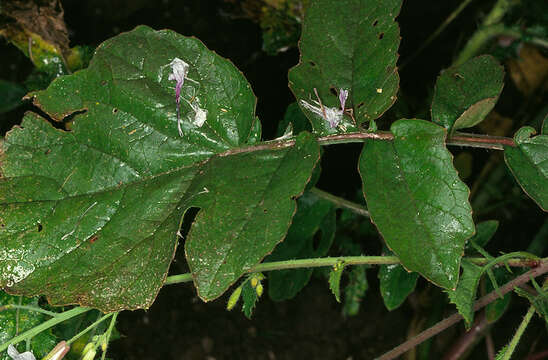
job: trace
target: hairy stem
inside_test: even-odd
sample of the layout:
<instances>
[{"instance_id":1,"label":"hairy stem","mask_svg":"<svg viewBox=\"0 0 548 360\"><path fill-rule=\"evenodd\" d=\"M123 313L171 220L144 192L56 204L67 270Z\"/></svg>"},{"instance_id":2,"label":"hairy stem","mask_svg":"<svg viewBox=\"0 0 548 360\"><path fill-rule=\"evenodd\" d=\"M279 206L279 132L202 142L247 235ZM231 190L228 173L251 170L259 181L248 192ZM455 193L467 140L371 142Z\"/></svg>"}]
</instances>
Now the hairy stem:
<instances>
[{"instance_id":1,"label":"hairy stem","mask_svg":"<svg viewBox=\"0 0 548 360\"><path fill-rule=\"evenodd\" d=\"M370 217L368 210L363 206L359 204L352 202L340 197L334 195L314 187L314 188L310 189L310 192L313 193L319 197L329 201L336 205L339 208L347 209L359 215L366 217Z\"/></svg>"},{"instance_id":2,"label":"hairy stem","mask_svg":"<svg viewBox=\"0 0 548 360\"><path fill-rule=\"evenodd\" d=\"M290 260L262 263L249 270L248 273L265 272L278 270L333 266L341 262L347 265L383 265L400 264L399 258L395 256L344 256L341 257L310 258L306 259ZM498 264L503 262L513 267L534 267L538 266L544 261L548 262L548 258L544 259L533 259L529 258L523 259L506 259L510 256L526 256L526 253L513 253L504 255L494 260L480 257L467 257L468 260L478 265L486 265L493 266L495 260ZM163 285L167 285L188 282L192 281L192 275L188 273L183 274L168 276Z\"/></svg>"},{"instance_id":3,"label":"hairy stem","mask_svg":"<svg viewBox=\"0 0 548 360\"><path fill-rule=\"evenodd\" d=\"M520 324L508 346L503 357L503 360L509 360L518 344L520 339L528 325L533 316L535 312L535 309L533 305L531 305L528 310L524 318Z\"/></svg>"},{"instance_id":4,"label":"hairy stem","mask_svg":"<svg viewBox=\"0 0 548 360\"><path fill-rule=\"evenodd\" d=\"M435 325L427 329L386 353L379 357L378 360L390 360L396 358L423 342L443 331L462 320L462 316L456 313L442 320ZM526 283L532 278L535 278L548 272L548 259L543 259L542 263L538 266L512 280L500 287L498 291L495 290L476 301L474 305L474 311L477 311L499 298L499 293L503 295L513 290L514 288Z\"/></svg>"}]
</instances>

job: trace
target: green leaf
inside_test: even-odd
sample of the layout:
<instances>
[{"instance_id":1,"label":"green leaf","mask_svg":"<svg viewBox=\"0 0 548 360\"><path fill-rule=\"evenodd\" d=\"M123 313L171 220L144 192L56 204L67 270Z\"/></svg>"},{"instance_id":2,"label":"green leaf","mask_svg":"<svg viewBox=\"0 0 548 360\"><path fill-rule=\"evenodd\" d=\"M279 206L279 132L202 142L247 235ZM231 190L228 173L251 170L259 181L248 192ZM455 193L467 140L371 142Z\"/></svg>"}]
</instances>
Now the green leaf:
<instances>
[{"instance_id":1,"label":"green leaf","mask_svg":"<svg viewBox=\"0 0 548 360\"><path fill-rule=\"evenodd\" d=\"M381 265L379 269L378 276L380 283L380 291L385 305L388 310L391 311L399 307L412 292L414 291L418 277L418 273L406 271L400 264L393 264L389 265ZM383 252L387 255L393 255L389 250Z\"/></svg>"},{"instance_id":2,"label":"green leaf","mask_svg":"<svg viewBox=\"0 0 548 360\"><path fill-rule=\"evenodd\" d=\"M503 87L504 69L494 58L488 55L484 55L471 59L465 63L445 70L438 78L436 83L432 105L432 121L445 127L450 133L455 130L474 126L483 120L492 109L497 101Z\"/></svg>"},{"instance_id":3,"label":"green leaf","mask_svg":"<svg viewBox=\"0 0 548 360\"><path fill-rule=\"evenodd\" d=\"M473 321L474 315L473 307L476 296L477 288L483 271L481 267L465 259L461 264L463 272L456 289L447 291L450 301L456 305L458 312L464 317L467 329L469 329Z\"/></svg>"},{"instance_id":4,"label":"green leaf","mask_svg":"<svg viewBox=\"0 0 548 360\"><path fill-rule=\"evenodd\" d=\"M256 304L258 297L255 288L252 287L248 280L242 287L242 291L241 295L242 299L242 311L247 318L251 319L252 314Z\"/></svg>"},{"instance_id":5,"label":"green leaf","mask_svg":"<svg viewBox=\"0 0 548 360\"><path fill-rule=\"evenodd\" d=\"M344 263L340 262L335 265L331 270L329 274L329 279L328 281L330 290L331 290L334 295L337 302L340 302L340 281L345 267Z\"/></svg>"},{"instance_id":6,"label":"green leaf","mask_svg":"<svg viewBox=\"0 0 548 360\"><path fill-rule=\"evenodd\" d=\"M469 247L471 242L475 242L479 247L483 247L487 245L498 229L499 223L497 220L487 220L489 221L484 221L480 223L476 224L476 233L470 240L466 246Z\"/></svg>"},{"instance_id":7,"label":"green leaf","mask_svg":"<svg viewBox=\"0 0 548 360\"><path fill-rule=\"evenodd\" d=\"M469 191L465 184L460 180L452 164L452 157L445 146L446 130L430 122L414 119L404 119L396 122L390 128L395 137L393 141L369 141L365 143L359 162L359 168L363 183L363 189L372 220L376 225L389 247L399 257L405 269L418 272L437 285L447 289L454 289L457 285L461 259L466 240L474 234L474 228L470 205L468 201Z\"/></svg>"},{"instance_id":8,"label":"green leaf","mask_svg":"<svg viewBox=\"0 0 548 360\"><path fill-rule=\"evenodd\" d=\"M544 211L548 211L548 170L548 133L531 137L536 131L531 127L523 127L516 132L514 139L517 147L505 146L504 151L505 160L507 165L520 185L527 195L533 199L540 207Z\"/></svg>"},{"instance_id":9,"label":"green leaf","mask_svg":"<svg viewBox=\"0 0 548 360\"><path fill-rule=\"evenodd\" d=\"M394 21L400 10L402 0L377 1L371 0L317 0L311 2L306 12L299 44L301 55L299 64L289 71L289 85L304 112L311 122L314 132L322 135L355 130L360 124L380 117L395 101L399 85L399 77L396 64L400 39L398 24ZM323 105L334 110L340 110L338 95L341 89L349 90L349 95L344 108L352 109L356 124L349 115L344 115L339 126L332 128L323 116L310 111L302 102L319 107L313 88L316 88Z\"/></svg>"},{"instance_id":10,"label":"green leaf","mask_svg":"<svg viewBox=\"0 0 548 360\"><path fill-rule=\"evenodd\" d=\"M3 344L15 337L17 328L19 334L36 326L49 319L46 315L34 311L24 310L9 309L0 311L0 344ZM55 346L58 341L50 329L40 333L32 338L30 345L30 349L38 360L48 354L51 349ZM0 307L10 304L31 306L38 307L38 298L21 298L17 296L12 296L0 291ZM26 352L25 341L15 346L19 352ZM0 360L12 360L5 351L0 354Z\"/></svg>"},{"instance_id":11,"label":"green leaf","mask_svg":"<svg viewBox=\"0 0 548 360\"><path fill-rule=\"evenodd\" d=\"M22 104L22 100L21 100L26 93L26 88L16 83L9 82L4 80L0 79L0 114L11 110L17 107Z\"/></svg>"},{"instance_id":12,"label":"green leaf","mask_svg":"<svg viewBox=\"0 0 548 360\"><path fill-rule=\"evenodd\" d=\"M326 255L334 239L336 224L336 216L335 209L332 203L319 197L312 193L306 192L297 202L297 212L294 217L292 224L284 241L278 245L272 254L267 257L266 261L280 261L293 259L310 258L320 257ZM279 301L293 298L309 281L314 269L296 269L292 270L282 270L271 272L268 279L269 295L272 300ZM315 241L319 242L315 247ZM319 241L314 239L319 237Z\"/></svg>"},{"instance_id":13,"label":"green leaf","mask_svg":"<svg viewBox=\"0 0 548 360\"><path fill-rule=\"evenodd\" d=\"M260 140L260 127L254 115L255 99L245 78L231 63L206 49L197 39L184 37L170 31L154 31L146 27L138 27L100 45L89 67L70 76L57 78L47 90L36 93L35 102L56 119L79 110L87 110L74 116L72 132L56 130L40 116L28 113L20 127L10 131L3 144L1 157L0 204L0 287L19 294L44 294L54 304L77 303L107 311L150 307L163 283L176 248L181 217L189 207L201 207L186 241L186 253L199 294L205 301L218 297L245 272L268 254L285 235L295 210L295 197L301 194L319 156L318 143L305 132L290 147L233 148ZM189 77L201 85L186 80L182 92L183 138L178 135L173 82L168 80L169 64L175 56L190 64ZM193 93L208 112L206 123L200 128L188 118L190 108L184 106Z\"/></svg>"},{"instance_id":14,"label":"green leaf","mask_svg":"<svg viewBox=\"0 0 548 360\"><path fill-rule=\"evenodd\" d=\"M193 182L182 201L187 207L194 206L202 208L194 222L185 245L186 256L200 297L205 300L213 300L219 296L244 273L262 260L285 237L296 209L294 198L302 193L306 184L319 157L319 145L309 133L301 133L294 147L283 149L243 153L225 157L214 157L202 166L203 176ZM206 188L208 193L196 196Z\"/></svg>"},{"instance_id":15,"label":"green leaf","mask_svg":"<svg viewBox=\"0 0 548 360\"><path fill-rule=\"evenodd\" d=\"M342 311L344 316L354 316L358 314L362 300L369 286L366 275L366 266L354 266L348 273L349 281L344 290L344 302Z\"/></svg>"}]
</instances>

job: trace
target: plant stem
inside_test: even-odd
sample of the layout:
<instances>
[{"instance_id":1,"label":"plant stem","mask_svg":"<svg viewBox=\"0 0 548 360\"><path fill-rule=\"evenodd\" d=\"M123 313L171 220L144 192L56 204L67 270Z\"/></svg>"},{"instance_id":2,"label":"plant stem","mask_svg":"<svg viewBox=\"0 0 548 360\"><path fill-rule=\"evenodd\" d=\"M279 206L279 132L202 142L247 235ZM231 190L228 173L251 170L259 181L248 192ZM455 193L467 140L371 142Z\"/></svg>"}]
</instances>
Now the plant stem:
<instances>
[{"instance_id":1,"label":"plant stem","mask_svg":"<svg viewBox=\"0 0 548 360\"><path fill-rule=\"evenodd\" d=\"M347 209L359 215L366 217L370 217L368 210L363 206L359 204L352 202L340 197L334 195L314 187L308 191L312 192L319 197L329 201L335 204L338 208L342 208Z\"/></svg>"},{"instance_id":2,"label":"plant stem","mask_svg":"<svg viewBox=\"0 0 548 360\"><path fill-rule=\"evenodd\" d=\"M508 346L503 357L503 360L509 360L518 344L521 337L527 327L535 312L535 309L533 305L531 305L528 310L524 318L520 324Z\"/></svg>"},{"instance_id":3,"label":"plant stem","mask_svg":"<svg viewBox=\"0 0 548 360\"><path fill-rule=\"evenodd\" d=\"M504 26L500 23L506 12L518 1L508 0L498 0L484 20L482 24L479 28L468 41L453 64L453 66L460 65L477 54L484 46L486 42L490 40L494 36L503 32Z\"/></svg>"},{"instance_id":4,"label":"plant stem","mask_svg":"<svg viewBox=\"0 0 548 360\"><path fill-rule=\"evenodd\" d=\"M0 306L0 312L7 310L14 309L19 309L23 310L32 311L44 314L52 317L56 317L59 313L54 312L43 309L39 307L24 305L9 304L4 306Z\"/></svg>"},{"instance_id":5,"label":"plant stem","mask_svg":"<svg viewBox=\"0 0 548 360\"><path fill-rule=\"evenodd\" d=\"M69 345L88 332L93 329L102 322L109 318L113 316L114 313L110 313L102 316L97 320L81 331L66 342Z\"/></svg>"},{"instance_id":6,"label":"plant stem","mask_svg":"<svg viewBox=\"0 0 548 360\"><path fill-rule=\"evenodd\" d=\"M106 341L107 347L103 349L102 348L102 353L101 360L105 360L106 352L107 354L108 345L110 341L110 336L111 338L112 331L116 322L117 317L119 313L120 312L115 312L112 317L111 321L107 330L106 335L105 333L106 339L103 341Z\"/></svg>"},{"instance_id":7,"label":"plant stem","mask_svg":"<svg viewBox=\"0 0 548 360\"><path fill-rule=\"evenodd\" d=\"M249 270L248 273L264 272L277 270L333 266L343 261L345 265L383 265L400 264L399 258L395 256L347 256L345 257L336 257L314 258L291 260L261 263ZM494 260L480 257L469 257L468 260L478 265L486 265L493 266L494 262L500 263L504 262L510 266L517 267L533 267L538 266L544 261L548 261L548 258L542 259L531 259L530 257L525 259L507 259L507 257L514 256L529 256L524 253L513 253L504 255ZM166 285L188 282L192 281L192 275L189 273L168 276L163 284Z\"/></svg>"},{"instance_id":8,"label":"plant stem","mask_svg":"<svg viewBox=\"0 0 548 360\"><path fill-rule=\"evenodd\" d=\"M33 337L39 333L52 327L60 323L84 313L93 309L89 308L83 307L77 307L70 310L66 311L62 313L58 313L55 317L32 328L19 335L0 345L0 353L7 349L9 345L18 343L24 341Z\"/></svg>"},{"instance_id":9,"label":"plant stem","mask_svg":"<svg viewBox=\"0 0 548 360\"><path fill-rule=\"evenodd\" d=\"M423 342L434 336L462 320L462 315L455 313L439 322L435 325L427 329L381 356L376 360L389 360L394 359ZM526 283L532 279L548 272L548 259L543 259L542 263L538 266L508 282L497 290L495 290L476 301L474 305L474 311L477 311L499 298L499 293L503 295L513 290L514 288Z\"/></svg>"}]
</instances>

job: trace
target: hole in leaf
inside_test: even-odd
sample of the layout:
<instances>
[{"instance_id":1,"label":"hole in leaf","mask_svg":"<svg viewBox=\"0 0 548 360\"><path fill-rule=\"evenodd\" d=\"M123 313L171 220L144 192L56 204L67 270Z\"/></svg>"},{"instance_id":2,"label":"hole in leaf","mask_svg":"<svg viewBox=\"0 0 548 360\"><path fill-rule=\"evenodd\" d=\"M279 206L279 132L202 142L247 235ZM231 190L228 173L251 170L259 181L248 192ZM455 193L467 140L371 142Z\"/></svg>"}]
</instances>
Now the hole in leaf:
<instances>
[{"instance_id":1,"label":"hole in leaf","mask_svg":"<svg viewBox=\"0 0 548 360\"><path fill-rule=\"evenodd\" d=\"M317 66L316 65L316 63L311 61L308 63L313 67Z\"/></svg>"},{"instance_id":2,"label":"hole in leaf","mask_svg":"<svg viewBox=\"0 0 548 360\"><path fill-rule=\"evenodd\" d=\"M43 227L39 222L37 225L37 231L40 232L42 231Z\"/></svg>"},{"instance_id":3,"label":"hole in leaf","mask_svg":"<svg viewBox=\"0 0 548 360\"><path fill-rule=\"evenodd\" d=\"M181 226L177 235L183 239L184 240L185 240L198 213L200 209L200 208L196 207L192 207L188 209L187 209L184 214L183 219Z\"/></svg>"},{"instance_id":4,"label":"hole in leaf","mask_svg":"<svg viewBox=\"0 0 548 360\"><path fill-rule=\"evenodd\" d=\"M378 25L378 20L375 20L372 25L374 27Z\"/></svg>"},{"instance_id":5,"label":"hole in leaf","mask_svg":"<svg viewBox=\"0 0 548 360\"><path fill-rule=\"evenodd\" d=\"M0 227L4 228L6 226L4 225L6 224L2 223L1 222Z\"/></svg>"},{"instance_id":6,"label":"hole in leaf","mask_svg":"<svg viewBox=\"0 0 548 360\"><path fill-rule=\"evenodd\" d=\"M378 36L379 40L382 40L384 36L384 34L382 31Z\"/></svg>"},{"instance_id":7,"label":"hole in leaf","mask_svg":"<svg viewBox=\"0 0 548 360\"><path fill-rule=\"evenodd\" d=\"M330 91L334 96L338 96L337 92L335 88L336 87L330 86Z\"/></svg>"},{"instance_id":8,"label":"hole in leaf","mask_svg":"<svg viewBox=\"0 0 548 360\"><path fill-rule=\"evenodd\" d=\"M362 108L360 107L364 106L364 102L360 102L357 106L357 108Z\"/></svg>"},{"instance_id":9,"label":"hole in leaf","mask_svg":"<svg viewBox=\"0 0 548 360\"><path fill-rule=\"evenodd\" d=\"M101 83L102 86L104 86L108 83L107 82L106 80L102 80Z\"/></svg>"},{"instance_id":10,"label":"hole in leaf","mask_svg":"<svg viewBox=\"0 0 548 360\"><path fill-rule=\"evenodd\" d=\"M312 241L313 250L316 251L317 251L321 243L322 233L321 229L320 231L319 229L314 235Z\"/></svg>"},{"instance_id":11,"label":"hole in leaf","mask_svg":"<svg viewBox=\"0 0 548 360\"><path fill-rule=\"evenodd\" d=\"M262 210L264 211L263 212L266 214L268 211L266 208Z\"/></svg>"},{"instance_id":12,"label":"hole in leaf","mask_svg":"<svg viewBox=\"0 0 548 360\"><path fill-rule=\"evenodd\" d=\"M118 110L117 108L113 108L112 113L115 114L119 111Z\"/></svg>"}]
</instances>

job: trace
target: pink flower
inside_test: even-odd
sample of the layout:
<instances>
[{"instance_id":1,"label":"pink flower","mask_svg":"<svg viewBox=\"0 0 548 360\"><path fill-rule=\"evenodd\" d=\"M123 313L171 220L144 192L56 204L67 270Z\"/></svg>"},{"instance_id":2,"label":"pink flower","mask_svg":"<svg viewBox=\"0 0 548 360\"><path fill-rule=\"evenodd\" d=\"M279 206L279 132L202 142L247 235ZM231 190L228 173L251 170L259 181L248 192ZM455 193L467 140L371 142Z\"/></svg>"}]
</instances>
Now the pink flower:
<instances>
[{"instance_id":1,"label":"pink flower","mask_svg":"<svg viewBox=\"0 0 548 360\"><path fill-rule=\"evenodd\" d=\"M178 58L174 58L169 65L170 65L172 69L172 73L169 75L168 80L176 80L175 92L178 130L180 136L183 136L181 125L180 110L180 100L181 90L188 72L189 68L189 64Z\"/></svg>"}]
</instances>

